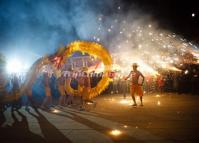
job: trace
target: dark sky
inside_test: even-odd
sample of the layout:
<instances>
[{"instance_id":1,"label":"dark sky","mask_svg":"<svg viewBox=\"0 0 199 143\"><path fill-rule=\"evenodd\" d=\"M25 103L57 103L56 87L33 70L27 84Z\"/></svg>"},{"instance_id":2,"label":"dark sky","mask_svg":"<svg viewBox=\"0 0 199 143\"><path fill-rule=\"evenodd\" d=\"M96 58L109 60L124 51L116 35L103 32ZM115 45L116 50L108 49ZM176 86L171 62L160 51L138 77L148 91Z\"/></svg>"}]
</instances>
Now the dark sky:
<instances>
[{"instance_id":1,"label":"dark sky","mask_svg":"<svg viewBox=\"0 0 199 143\"><path fill-rule=\"evenodd\" d=\"M136 10L144 11L142 12L149 14L156 19L160 26L164 29L177 33L190 40L199 43L199 9L197 4L192 0L185 1L169 0L95 0L24 0L0 0L0 51L7 57L15 55L23 56L25 58L29 58L34 60L42 55L54 52L59 47L65 45L74 40L89 40L95 34L98 24L95 18L100 15L104 15L108 19L114 17L115 13L117 13L117 7L121 5L121 10L123 15L128 12L133 14ZM192 13L196 13L195 17L190 16ZM106 34L104 34L104 39L107 39ZM109 21L103 25L108 25Z\"/></svg>"},{"instance_id":2,"label":"dark sky","mask_svg":"<svg viewBox=\"0 0 199 143\"><path fill-rule=\"evenodd\" d=\"M133 0L135 1L129 0L124 0L126 4L127 7L131 8L132 7L128 3L133 4L132 3L136 4L143 10L148 13L151 13L159 22L162 27L173 31L179 34L180 34L188 39L196 41L198 44L199 40L199 10L198 1L196 0ZM197 15L194 17L192 17L192 13L194 13Z\"/></svg>"}]
</instances>

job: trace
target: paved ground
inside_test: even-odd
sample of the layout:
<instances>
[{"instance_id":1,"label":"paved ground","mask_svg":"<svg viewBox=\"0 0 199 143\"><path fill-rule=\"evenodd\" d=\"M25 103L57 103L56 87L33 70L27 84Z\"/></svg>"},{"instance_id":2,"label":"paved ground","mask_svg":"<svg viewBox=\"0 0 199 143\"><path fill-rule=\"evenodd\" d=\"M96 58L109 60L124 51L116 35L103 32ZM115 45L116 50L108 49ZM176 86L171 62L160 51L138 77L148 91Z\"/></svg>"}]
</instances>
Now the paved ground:
<instances>
[{"instance_id":1,"label":"paved ground","mask_svg":"<svg viewBox=\"0 0 199 143\"><path fill-rule=\"evenodd\" d=\"M96 109L91 106L93 105L88 105L88 111L82 111L72 108L64 107L62 110L56 107L51 111L46 111L39 109L30 108L29 112L22 106L18 111L10 107L1 113L0 124L1 122L0 139L1 143L13 142L14 143L29 142L46 143L44 142L63 143L110 143L114 142L121 143L146 142L155 142L159 143L168 142L173 142L186 143L199 141L199 137L198 133L199 129L199 96L183 95L165 94L157 96L157 94L153 94L144 96L144 107L139 106L135 108L131 106L131 99L129 96L125 101L121 95L109 95L101 96L96 99L97 103ZM116 134L120 133L117 137L110 132L114 130Z\"/></svg>"}]
</instances>

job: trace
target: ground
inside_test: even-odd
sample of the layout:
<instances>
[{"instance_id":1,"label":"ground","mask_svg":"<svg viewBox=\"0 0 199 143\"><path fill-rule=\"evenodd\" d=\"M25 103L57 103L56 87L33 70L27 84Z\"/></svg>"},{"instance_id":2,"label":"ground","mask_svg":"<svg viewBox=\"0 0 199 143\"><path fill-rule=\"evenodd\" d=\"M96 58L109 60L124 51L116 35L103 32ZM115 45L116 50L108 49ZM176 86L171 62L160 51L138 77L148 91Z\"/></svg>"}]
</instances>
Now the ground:
<instances>
[{"instance_id":1,"label":"ground","mask_svg":"<svg viewBox=\"0 0 199 143\"><path fill-rule=\"evenodd\" d=\"M198 133L199 129L199 96L171 94L146 94L144 97L144 107L138 106L137 108L131 106L132 102L130 96L128 95L126 100L123 99L122 95L107 95L96 97L97 106L93 109L92 105L88 105L88 111L82 111L69 107L60 108L56 107L51 111L46 111L39 109L29 108L29 111L22 106L18 111L10 107L1 113L0 124L1 122L0 139L1 143L11 143L9 142L18 143L27 142L31 143L34 142L43 143L47 142L60 143L110 143L114 142L121 143L144 142L160 143L165 142L177 142L182 143L197 142L199 139ZM113 130L120 135L116 135L110 134ZM139 105L139 99L137 104Z\"/></svg>"}]
</instances>

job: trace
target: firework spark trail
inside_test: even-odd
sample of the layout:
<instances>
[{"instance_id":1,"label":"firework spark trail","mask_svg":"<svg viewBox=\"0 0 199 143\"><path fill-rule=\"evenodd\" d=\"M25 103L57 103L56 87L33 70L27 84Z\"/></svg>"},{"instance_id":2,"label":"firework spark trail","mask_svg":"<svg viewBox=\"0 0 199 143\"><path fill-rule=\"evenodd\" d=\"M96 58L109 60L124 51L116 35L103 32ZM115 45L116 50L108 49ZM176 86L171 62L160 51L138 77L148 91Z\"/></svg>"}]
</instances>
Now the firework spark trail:
<instances>
[{"instance_id":1,"label":"firework spark trail","mask_svg":"<svg viewBox=\"0 0 199 143\"><path fill-rule=\"evenodd\" d=\"M120 65L122 72L125 73L131 69L131 64L136 61L140 66L140 70L147 74L158 74L157 70L161 68L162 69L176 71L181 71L178 66L187 63L197 63L199 58L199 52L196 45L182 38L174 33L161 29L155 21L150 16L144 15L143 16L135 19L131 14L125 16L118 12L117 16L106 18L105 16L101 15L98 17L99 25L97 34L93 36L93 41L105 43L108 47L112 54L114 61L115 65ZM107 34L105 39L103 38L105 30ZM108 40L106 40L108 36Z\"/></svg>"},{"instance_id":2,"label":"firework spark trail","mask_svg":"<svg viewBox=\"0 0 199 143\"><path fill-rule=\"evenodd\" d=\"M124 71L128 71L132 62L138 62L144 70L150 73L157 73L158 68L162 68L174 70L178 70L177 65L188 63L193 63L193 55L198 63L199 59L197 46L172 32L163 30L157 21L152 15L144 13L138 5L132 3L130 8L126 7L124 2L120 0L116 1L112 0L102 0L98 1L88 0L84 1L80 0L73 0L46 1L33 1L21 0L20 2L4 0L0 6L0 17L5 23L2 28L3 32L1 37L0 50L8 59L12 59L16 54L16 58L24 57L29 64L33 63L41 56L47 54L51 54L55 52L57 48L66 45L75 40L85 40L98 42L102 44L111 52L116 64L120 65ZM192 17L196 17L196 13L193 13Z\"/></svg>"}]
</instances>

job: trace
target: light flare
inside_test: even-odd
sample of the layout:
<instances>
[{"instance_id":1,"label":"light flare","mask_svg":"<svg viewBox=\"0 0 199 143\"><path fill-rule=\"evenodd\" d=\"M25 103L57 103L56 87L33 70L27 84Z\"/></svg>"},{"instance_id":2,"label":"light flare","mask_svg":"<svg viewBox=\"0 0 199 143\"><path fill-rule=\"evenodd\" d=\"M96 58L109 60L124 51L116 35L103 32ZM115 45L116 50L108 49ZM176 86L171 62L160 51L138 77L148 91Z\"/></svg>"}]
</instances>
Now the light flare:
<instances>
[{"instance_id":1,"label":"light flare","mask_svg":"<svg viewBox=\"0 0 199 143\"><path fill-rule=\"evenodd\" d=\"M114 136L118 136L122 134L122 132L120 130L116 129L113 130L109 133Z\"/></svg>"}]
</instances>

